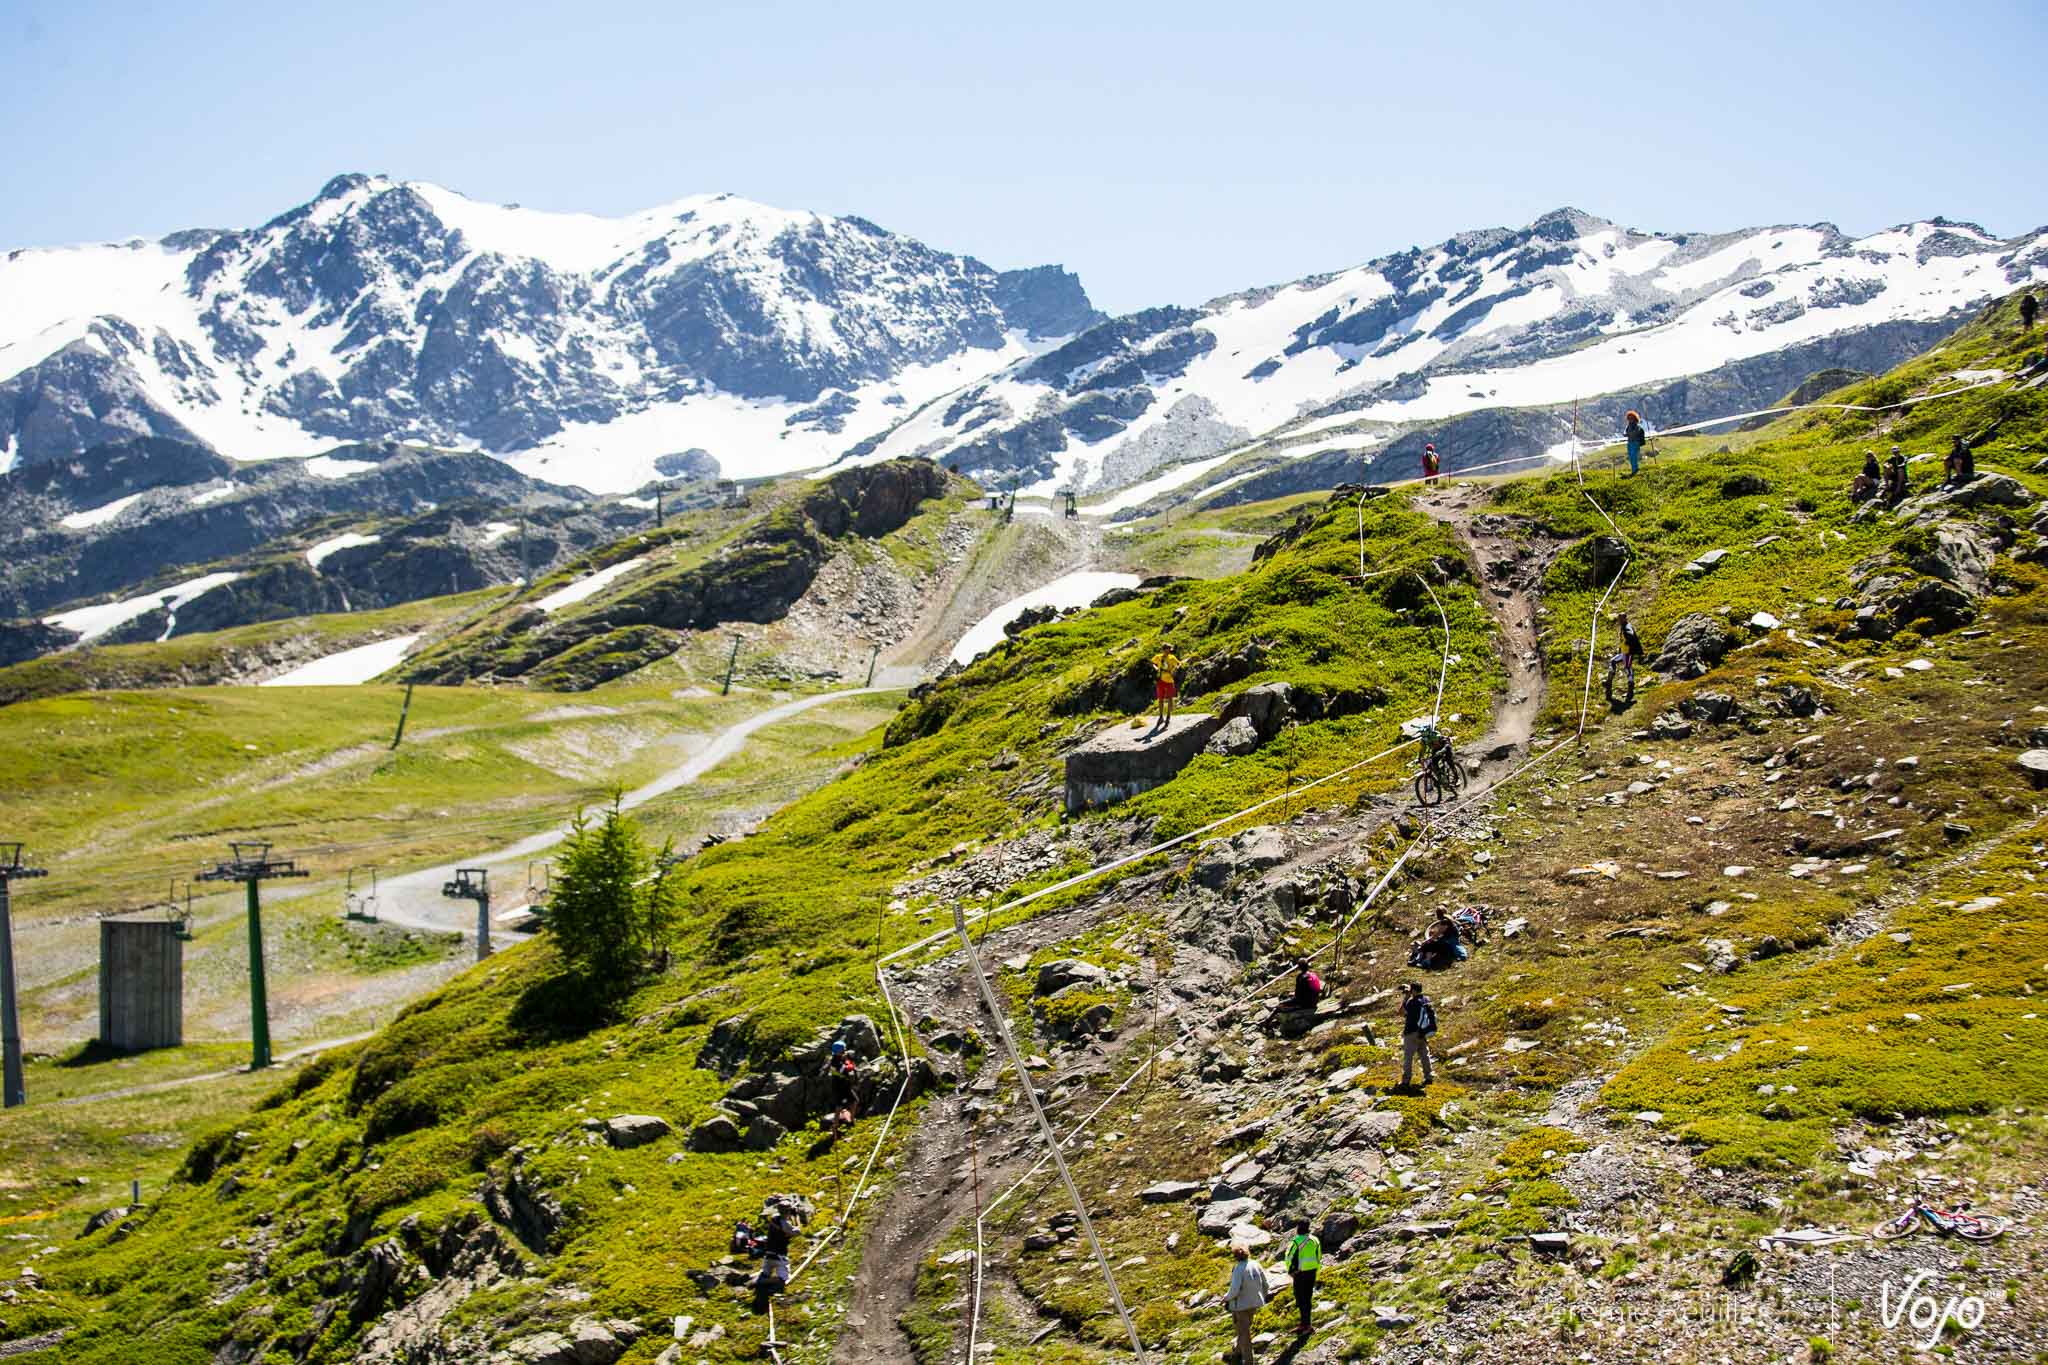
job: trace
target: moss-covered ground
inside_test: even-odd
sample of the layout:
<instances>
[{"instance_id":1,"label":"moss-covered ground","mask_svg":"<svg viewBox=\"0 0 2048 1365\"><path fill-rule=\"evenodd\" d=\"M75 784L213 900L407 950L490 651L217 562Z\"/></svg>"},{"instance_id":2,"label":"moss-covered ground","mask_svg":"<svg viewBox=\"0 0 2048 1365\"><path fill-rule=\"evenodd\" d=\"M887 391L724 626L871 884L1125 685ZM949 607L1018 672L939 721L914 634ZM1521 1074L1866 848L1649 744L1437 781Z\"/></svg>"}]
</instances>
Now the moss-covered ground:
<instances>
[{"instance_id":1,"label":"moss-covered ground","mask_svg":"<svg viewBox=\"0 0 2048 1365\"><path fill-rule=\"evenodd\" d=\"M647 1320L684 1311L729 1328L710 1359L745 1358L757 1350L764 1325L721 1299L707 1300L685 1275L721 1256L730 1226L776 1188L809 1193L835 1218L855 1176L842 1154L807 1155L813 1137L797 1134L772 1153L669 1159L673 1142L622 1153L581 1141L582 1118L649 1111L687 1127L723 1090L716 1075L691 1065L712 1021L747 1013L754 1048L766 1056L853 1008L879 1013L869 969L878 919L885 947L920 935L921 925L886 908L894 885L915 864L956 843L992 840L1055 818L1049 798L1023 793L1056 769L1058 739L1089 723L1122 718L1085 699L1170 639L1189 660L1222 656L1260 638L1265 661L1227 690L1270 679L1382 700L1351 717L1299 727L1252 759L1200 759L1177 780L1127 807L1164 833L1189 827L1393 741L1399 722L1431 705L1442 638L1434 615L1389 581L1353 586L1358 546L1353 512L1336 507L1247 576L1190 583L1033 631L915 702L845 776L772 817L755 835L708 850L684 867L690 917L675 967L629 1002L626 1024L565 1035L539 1008L554 967L545 943L505 953L418 1004L361 1050L320 1062L266 1108L233 1121L248 1137L221 1143L218 1169L167 1192L144 1229L117 1243L101 1238L45 1263L51 1313L75 1323L67 1360L121 1359L140 1345L171 1361L232 1327L267 1336L300 1329L322 1295L332 1219L365 1219L373 1236L414 1214L433 1226L470 1205L477 1182L519 1143L526 1171L563 1201L566 1222L541 1284L505 1287L463 1311L500 1340L551 1314L547 1284L587 1288L592 1311ZM1478 715L1495 687L1490 623L1467 582L1444 585L1456 655L1447 706ZM260 1214L285 1232L257 1287L234 1302L214 1305L200 1289L231 1255L214 1247ZM1456 558L1450 539L1417 514L1393 503L1368 510L1368 556L1387 563ZM829 1333L834 1293L857 1263L853 1247L822 1259L783 1319L785 1338ZM307 1358L349 1359L358 1329L341 1317L320 1336ZM998 771L988 759L1007 749L1022 762ZM225 1202L214 1187L232 1175L239 1192Z\"/></svg>"}]
</instances>

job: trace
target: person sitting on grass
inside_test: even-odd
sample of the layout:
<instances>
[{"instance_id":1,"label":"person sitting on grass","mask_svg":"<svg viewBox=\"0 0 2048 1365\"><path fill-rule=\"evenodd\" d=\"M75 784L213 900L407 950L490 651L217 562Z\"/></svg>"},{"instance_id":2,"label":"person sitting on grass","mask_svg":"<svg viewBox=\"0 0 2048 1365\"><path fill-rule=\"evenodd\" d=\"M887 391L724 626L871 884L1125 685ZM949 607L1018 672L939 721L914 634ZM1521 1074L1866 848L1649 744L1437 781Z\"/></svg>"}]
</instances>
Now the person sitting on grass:
<instances>
[{"instance_id":1,"label":"person sitting on grass","mask_svg":"<svg viewBox=\"0 0 2048 1365\"><path fill-rule=\"evenodd\" d=\"M1448 916L1439 913L1424 936L1411 945L1410 965L1429 970L1443 969L1464 958L1467 951L1462 944L1457 926Z\"/></svg>"},{"instance_id":2,"label":"person sitting on grass","mask_svg":"<svg viewBox=\"0 0 2048 1365\"><path fill-rule=\"evenodd\" d=\"M1306 960L1297 962L1297 970L1289 1008L1298 1011L1314 1011L1320 1002L1324 989L1322 980L1311 968Z\"/></svg>"}]
</instances>

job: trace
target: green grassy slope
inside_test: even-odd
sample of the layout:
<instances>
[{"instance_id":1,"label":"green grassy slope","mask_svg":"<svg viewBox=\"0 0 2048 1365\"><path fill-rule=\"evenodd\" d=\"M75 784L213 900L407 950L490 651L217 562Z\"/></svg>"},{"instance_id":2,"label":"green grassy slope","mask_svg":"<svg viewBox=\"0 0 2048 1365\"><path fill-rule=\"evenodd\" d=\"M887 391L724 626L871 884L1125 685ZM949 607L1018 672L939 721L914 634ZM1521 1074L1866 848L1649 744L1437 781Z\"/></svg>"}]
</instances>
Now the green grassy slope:
<instances>
[{"instance_id":1,"label":"green grassy slope","mask_svg":"<svg viewBox=\"0 0 2048 1365\"><path fill-rule=\"evenodd\" d=\"M87 690L121 690L210 684L285 659L303 662L391 636L444 630L505 597L512 589L492 588L458 595L435 597L372 611L305 616L177 637L167 641L82 648L0 668L0 705Z\"/></svg>"},{"instance_id":2,"label":"green grassy slope","mask_svg":"<svg viewBox=\"0 0 2048 1365\"><path fill-rule=\"evenodd\" d=\"M755 836L708 851L685 869L691 913L677 967L630 1002L626 1024L578 1036L552 1030L526 1000L555 970L545 942L506 953L415 1006L371 1043L308 1068L255 1113L235 1118L127 1238L99 1237L41 1263L50 1292L8 1322L12 1333L63 1321L74 1328L65 1360L200 1360L230 1334L258 1351L304 1336L305 1359L351 1359L361 1327L347 1315L313 1316L340 1282L351 1250L414 1217L429 1232L473 1212L479 1182L519 1169L563 1203L564 1223L539 1281L510 1281L459 1309L458 1318L496 1341L556 1317L549 1286L582 1286L592 1312L646 1319L686 1311L728 1327L710 1359L750 1358L765 1325L698 1291L684 1275L721 1255L731 1219L751 1213L771 1188L812 1192L829 1218L854 1179L840 1155L807 1159L801 1133L768 1155L670 1157L674 1141L624 1153L581 1142L581 1118L650 1111L687 1127L723 1090L716 1076L691 1065L713 1020L749 1011L755 1048L771 1049L855 1008L880 1013L869 970L877 923L886 946L927 932L912 914L887 912L892 886L910 867L960 842L993 838L1055 818L1042 782L1055 772L1057 742L1092 720L1121 721L1089 698L1168 638L1193 662L1266 641L1265 662L1227 692L1269 677L1383 700L1354 716L1302 726L1250 759L1199 759L1180 779L1124 807L1165 834L1283 788L1290 768L1307 778L1390 742L1400 721L1429 707L1442 640L1432 611L1395 577L1357 588L1355 514L1339 505L1246 576L1189 584L1033 631L915 702L853 772L775 816ZM1468 582L1443 585L1457 654L1446 707L1478 715L1498 682L1487 620ZM1397 502L1367 509L1368 556L1386 565L1453 553L1447 536ZM246 1291L223 1301L205 1287L242 1256L222 1243L268 1226L269 1256ZM829 1296L855 1263L845 1250L821 1263L794 1330L829 1327ZM1007 747L1021 762L1000 772L988 760Z\"/></svg>"}]
</instances>

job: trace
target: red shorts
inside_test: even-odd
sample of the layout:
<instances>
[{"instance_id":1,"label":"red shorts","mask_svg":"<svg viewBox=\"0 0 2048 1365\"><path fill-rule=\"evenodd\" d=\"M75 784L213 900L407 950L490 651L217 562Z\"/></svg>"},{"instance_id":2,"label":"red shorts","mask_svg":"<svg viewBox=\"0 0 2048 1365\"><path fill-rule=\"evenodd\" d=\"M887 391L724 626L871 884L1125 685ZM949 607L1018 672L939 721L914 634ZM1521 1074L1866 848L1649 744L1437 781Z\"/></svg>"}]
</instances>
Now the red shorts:
<instances>
[{"instance_id":1,"label":"red shorts","mask_svg":"<svg viewBox=\"0 0 2048 1365\"><path fill-rule=\"evenodd\" d=\"M1157 681L1155 689L1155 698L1160 699L1173 699L1177 694L1176 684L1169 678L1162 678Z\"/></svg>"}]
</instances>

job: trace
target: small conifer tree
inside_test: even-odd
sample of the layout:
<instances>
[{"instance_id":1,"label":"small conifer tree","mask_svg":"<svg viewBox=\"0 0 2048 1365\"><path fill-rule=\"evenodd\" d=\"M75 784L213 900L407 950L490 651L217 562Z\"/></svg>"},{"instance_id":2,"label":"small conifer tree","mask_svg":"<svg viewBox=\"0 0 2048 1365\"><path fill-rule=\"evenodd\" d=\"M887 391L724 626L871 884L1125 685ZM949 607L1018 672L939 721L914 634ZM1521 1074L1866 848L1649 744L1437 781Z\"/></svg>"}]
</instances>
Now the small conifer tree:
<instances>
[{"instance_id":1,"label":"small conifer tree","mask_svg":"<svg viewBox=\"0 0 2048 1365\"><path fill-rule=\"evenodd\" d=\"M629 991L657 953L668 947L680 915L681 892L674 880L664 874L637 822L621 810L616 792L611 805L595 823L579 812L555 861L549 905L549 927L566 968L603 999L615 999Z\"/></svg>"}]
</instances>

